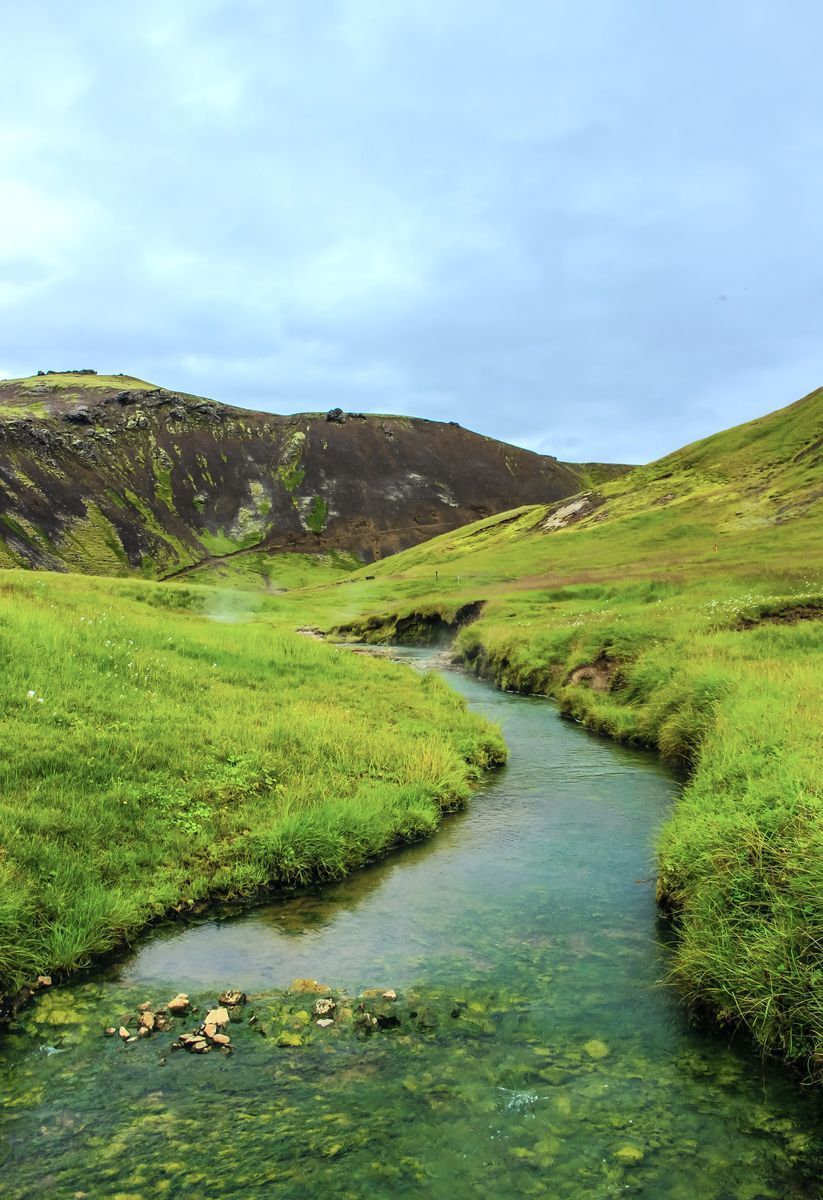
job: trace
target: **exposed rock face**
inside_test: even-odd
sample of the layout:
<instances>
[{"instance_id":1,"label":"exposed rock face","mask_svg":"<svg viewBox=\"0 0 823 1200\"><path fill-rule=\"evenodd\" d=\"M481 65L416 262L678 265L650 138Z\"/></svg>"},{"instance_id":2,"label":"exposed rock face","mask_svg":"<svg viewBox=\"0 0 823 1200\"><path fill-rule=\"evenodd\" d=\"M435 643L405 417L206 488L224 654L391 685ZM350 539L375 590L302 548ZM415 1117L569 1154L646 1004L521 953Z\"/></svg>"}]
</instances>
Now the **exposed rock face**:
<instances>
[{"instance_id":1,"label":"exposed rock face","mask_svg":"<svg viewBox=\"0 0 823 1200\"><path fill-rule=\"evenodd\" d=\"M166 390L128 377L87 375L77 372L0 382L0 564L112 574L140 573L161 578L198 563L253 547L269 551L348 551L368 562L469 522L519 505L558 500L580 491L584 483L575 467L470 432L454 424L406 418L341 413L282 416L245 410Z\"/></svg>"}]
</instances>

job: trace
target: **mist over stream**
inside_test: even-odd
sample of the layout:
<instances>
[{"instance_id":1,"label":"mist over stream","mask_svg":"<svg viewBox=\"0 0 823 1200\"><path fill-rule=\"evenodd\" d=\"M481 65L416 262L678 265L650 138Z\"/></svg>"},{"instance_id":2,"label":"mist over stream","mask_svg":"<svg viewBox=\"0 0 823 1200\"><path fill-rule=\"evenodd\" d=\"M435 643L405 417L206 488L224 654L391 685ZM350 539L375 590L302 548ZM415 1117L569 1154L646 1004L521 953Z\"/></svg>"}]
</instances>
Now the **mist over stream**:
<instances>
[{"instance_id":1,"label":"mist over stream","mask_svg":"<svg viewBox=\"0 0 823 1200\"><path fill-rule=\"evenodd\" d=\"M654 905L654 839L681 786L651 754L614 745L564 721L547 701L504 693L452 672L448 681L503 728L511 761L487 780L466 811L446 819L440 834L340 882L259 906L237 917L164 927L144 939L129 956L41 999L0 1043L0 1097L3 1103L0 1194L10 1197L227 1197L561 1197L569 1200L634 1195L671 1200L792 1200L823 1195L820 1103L816 1095L758 1058L748 1043L696 1027L665 985L666 952ZM160 1003L182 989L207 1006L225 986L243 988L266 1023L284 1019L282 992L297 976L316 979L353 997L372 986L414 996L417 1019L365 1036L307 1025L304 1044L285 1048L248 1025L232 1026L233 1055L168 1053L170 1035L123 1044L100 1033L143 999ZM431 661L431 651L407 650L402 655L420 666Z\"/></svg>"}]
</instances>

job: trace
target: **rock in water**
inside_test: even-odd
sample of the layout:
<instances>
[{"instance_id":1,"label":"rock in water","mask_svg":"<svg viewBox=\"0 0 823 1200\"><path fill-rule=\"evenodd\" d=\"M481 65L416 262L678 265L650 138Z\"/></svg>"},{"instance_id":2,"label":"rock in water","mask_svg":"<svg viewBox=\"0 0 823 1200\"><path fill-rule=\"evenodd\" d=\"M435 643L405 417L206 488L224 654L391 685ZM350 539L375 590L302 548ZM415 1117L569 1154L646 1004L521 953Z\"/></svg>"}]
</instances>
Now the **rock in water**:
<instances>
[{"instance_id":1,"label":"rock in water","mask_svg":"<svg viewBox=\"0 0 823 1200\"><path fill-rule=\"evenodd\" d=\"M243 1005L247 1002L247 997L245 993L237 989L228 989L218 997L218 1004L230 1008Z\"/></svg>"}]
</instances>

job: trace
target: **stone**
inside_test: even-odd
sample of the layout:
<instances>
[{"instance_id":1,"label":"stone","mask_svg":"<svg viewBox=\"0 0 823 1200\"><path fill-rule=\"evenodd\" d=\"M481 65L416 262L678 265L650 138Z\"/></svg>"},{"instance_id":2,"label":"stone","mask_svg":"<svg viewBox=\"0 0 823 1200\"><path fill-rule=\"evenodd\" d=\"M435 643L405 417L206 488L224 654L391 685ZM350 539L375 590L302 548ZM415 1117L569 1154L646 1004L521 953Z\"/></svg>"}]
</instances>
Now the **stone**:
<instances>
[{"instance_id":1,"label":"stone","mask_svg":"<svg viewBox=\"0 0 823 1200\"><path fill-rule=\"evenodd\" d=\"M231 1041L230 1037L228 1035L220 1033L213 1034L212 1041L216 1044L222 1046L226 1046L230 1045Z\"/></svg>"},{"instance_id":2,"label":"stone","mask_svg":"<svg viewBox=\"0 0 823 1200\"><path fill-rule=\"evenodd\" d=\"M80 424L92 424L92 417L88 408L84 406L80 406L75 410L64 413L64 420L71 423Z\"/></svg>"},{"instance_id":3,"label":"stone","mask_svg":"<svg viewBox=\"0 0 823 1200\"><path fill-rule=\"evenodd\" d=\"M152 1007L151 1002L145 1001L137 1006L137 1011L140 1013L144 1013L149 1011Z\"/></svg>"},{"instance_id":4,"label":"stone","mask_svg":"<svg viewBox=\"0 0 823 1200\"><path fill-rule=\"evenodd\" d=\"M114 1036L118 1031L114 1027L106 1027L104 1031L106 1037L110 1037Z\"/></svg>"},{"instance_id":5,"label":"stone","mask_svg":"<svg viewBox=\"0 0 823 1200\"><path fill-rule=\"evenodd\" d=\"M181 1014L187 1012L190 1007L190 1002L187 994L180 993L168 1002L167 1006L168 1011L173 1014Z\"/></svg>"},{"instance_id":6,"label":"stone","mask_svg":"<svg viewBox=\"0 0 823 1200\"><path fill-rule=\"evenodd\" d=\"M139 1028L147 1033L151 1032L155 1029L156 1021L154 1013L150 1011L142 1011L139 1020Z\"/></svg>"},{"instance_id":7,"label":"stone","mask_svg":"<svg viewBox=\"0 0 823 1200\"><path fill-rule=\"evenodd\" d=\"M206 1037L213 1039L217 1033L217 1028L216 1024L207 1021L203 1026L203 1032Z\"/></svg>"},{"instance_id":8,"label":"stone","mask_svg":"<svg viewBox=\"0 0 823 1200\"><path fill-rule=\"evenodd\" d=\"M357 1028L362 1031L369 1032L377 1027L378 1023L377 1018L370 1012L362 1009L354 1015L354 1023Z\"/></svg>"},{"instance_id":9,"label":"stone","mask_svg":"<svg viewBox=\"0 0 823 1200\"><path fill-rule=\"evenodd\" d=\"M208 1011L204 1019L204 1025L212 1025L221 1028L229 1023L229 1015L225 1007L221 1006Z\"/></svg>"},{"instance_id":10,"label":"stone","mask_svg":"<svg viewBox=\"0 0 823 1200\"><path fill-rule=\"evenodd\" d=\"M131 1037L129 1030L125 1027L121 1026L118 1031L119 1037L125 1041Z\"/></svg>"},{"instance_id":11,"label":"stone","mask_svg":"<svg viewBox=\"0 0 823 1200\"><path fill-rule=\"evenodd\" d=\"M52 980L51 976L45 975L38 975L37 980L38 986L43 987L50 987L52 984Z\"/></svg>"},{"instance_id":12,"label":"stone","mask_svg":"<svg viewBox=\"0 0 823 1200\"><path fill-rule=\"evenodd\" d=\"M389 1001L397 1001L397 994L392 988L382 993L382 999Z\"/></svg>"},{"instance_id":13,"label":"stone","mask_svg":"<svg viewBox=\"0 0 823 1200\"><path fill-rule=\"evenodd\" d=\"M313 1007L312 1014L315 1018L324 1018L329 1016L336 1009L336 1002L330 997L317 1000Z\"/></svg>"},{"instance_id":14,"label":"stone","mask_svg":"<svg viewBox=\"0 0 823 1200\"><path fill-rule=\"evenodd\" d=\"M343 424L346 419L345 414L341 408L337 407L332 409L327 412L326 417L327 422Z\"/></svg>"},{"instance_id":15,"label":"stone","mask_svg":"<svg viewBox=\"0 0 823 1200\"><path fill-rule=\"evenodd\" d=\"M331 1018L321 1018L316 1021L316 1023L319 1027L324 1028L334 1025L334 1020Z\"/></svg>"},{"instance_id":16,"label":"stone","mask_svg":"<svg viewBox=\"0 0 823 1200\"><path fill-rule=\"evenodd\" d=\"M609 1048L603 1041L596 1039L592 1039L584 1044L583 1049L589 1057L598 1060L607 1057L610 1053Z\"/></svg>"},{"instance_id":17,"label":"stone","mask_svg":"<svg viewBox=\"0 0 823 1200\"><path fill-rule=\"evenodd\" d=\"M222 993L218 998L218 1004L229 1008L244 1005L247 999L245 992L235 989L229 989Z\"/></svg>"},{"instance_id":18,"label":"stone","mask_svg":"<svg viewBox=\"0 0 823 1200\"><path fill-rule=\"evenodd\" d=\"M615 1151L613 1157L622 1164L628 1166L632 1166L637 1165L643 1161L645 1156L643 1150L636 1146L627 1144Z\"/></svg>"}]
</instances>

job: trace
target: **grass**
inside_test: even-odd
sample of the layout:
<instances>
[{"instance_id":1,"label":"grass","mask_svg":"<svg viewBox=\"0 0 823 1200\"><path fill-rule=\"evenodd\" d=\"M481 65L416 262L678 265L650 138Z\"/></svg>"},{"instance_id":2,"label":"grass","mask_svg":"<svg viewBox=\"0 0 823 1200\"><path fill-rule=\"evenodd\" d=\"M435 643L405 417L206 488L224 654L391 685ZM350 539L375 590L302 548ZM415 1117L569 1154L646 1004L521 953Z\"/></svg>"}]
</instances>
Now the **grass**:
<instances>
[{"instance_id":1,"label":"grass","mask_svg":"<svg viewBox=\"0 0 823 1200\"><path fill-rule=\"evenodd\" d=\"M345 626L369 640L389 640L406 624L421 636L436 621L452 622L461 604L484 600L481 618L458 632L455 650L460 661L504 687L555 696L565 713L614 738L648 744L689 777L682 798L660 841L659 897L679 929L672 974L689 1000L750 1031L760 1044L823 1076L823 669L823 546L823 391L786 409L694 445L603 486L571 515L568 501L492 517L381 562L337 585L279 599L281 615L313 620L327 627Z\"/></svg>"},{"instance_id":2,"label":"grass","mask_svg":"<svg viewBox=\"0 0 823 1200\"><path fill-rule=\"evenodd\" d=\"M129 938L160 913L214 896L249 896L261 889L342 875L395 845L433 832L445 810L462 805L479 773L505 756L499 734L437 680L385 662L364 660L271 625L265 599L238 591L5 571L0 573L0 720L4 749L0 772L0 990L7 998L38 973L64 974Z\"/></svg>"},{"instance_id":3,"label":"grass","mask_svg":"<svg viewBox=\"0 0 823 1200\"><path fill-rule=\"evenodd\" d=\"M253 551L196 567L187 572L186 578L193 583L223 587L232 586L252 590L262 587L269 592L310 587L340 579L363 564L354 555L336 551L314 554L257 552Z\"/></svg>"},{"instance_id":4,"label":"grass","mask_svg":"<svg viewBox=\"0 0 823 1200\"><path fill-rule=\"evenodd\" d=\"M15 384L24 389L39 389L44 386L50 389L65 389L81 391L93 391L97 389L106 389L119 388L123 390L152 390L156 385L132 376L122 375L81 375L68 372L60 372L49 375L24 377L17 379L3 380L4 383Z\"/></svg>"}]
</instances>

